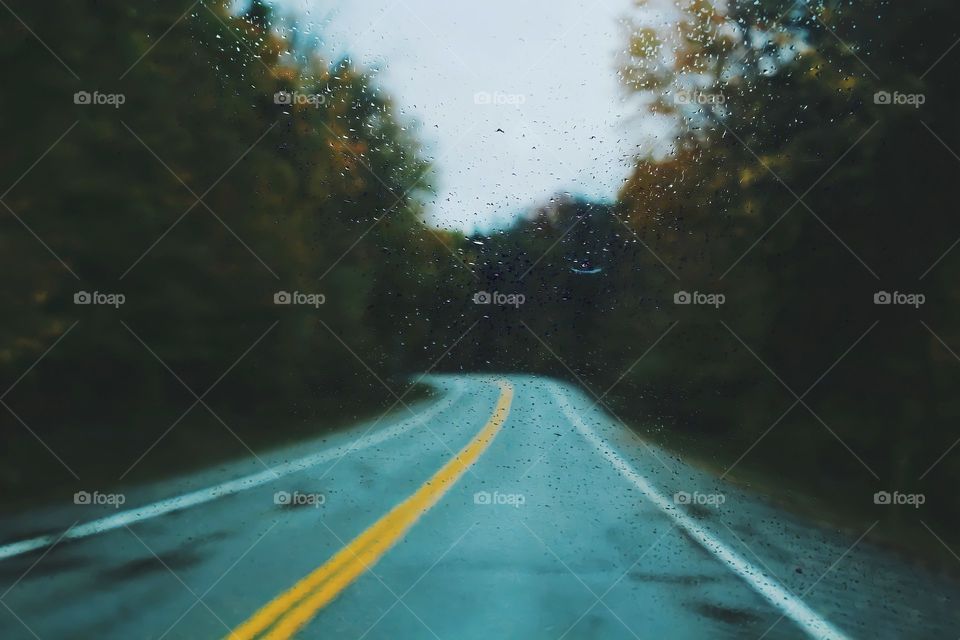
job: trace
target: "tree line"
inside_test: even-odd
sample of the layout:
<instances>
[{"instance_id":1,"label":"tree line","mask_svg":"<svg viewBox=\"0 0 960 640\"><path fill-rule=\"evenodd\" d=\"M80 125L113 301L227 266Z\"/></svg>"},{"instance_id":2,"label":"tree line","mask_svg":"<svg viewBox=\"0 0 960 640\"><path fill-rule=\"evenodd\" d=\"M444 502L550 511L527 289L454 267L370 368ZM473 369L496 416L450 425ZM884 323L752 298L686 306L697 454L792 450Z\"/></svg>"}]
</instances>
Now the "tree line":
<instances>
[{"instance_id":1,"label":"tree line","mask_svg":"<svg viewBox=\"0 0 960 640\"><path fill-rule=\"evenodd\" d=\"M7 144L0 151L0 172L5 178L0 252L5 258L0 372L12 389L4 398L1 482L9 495L37 482L66 486L76 482L40 440L82 478L115 479L158 440L127 480L138 480L195 457L249 455L241 440L257 448L416 399L419 387L397 404L416 371L531 371L575 379L630 427L740 480L792 495L799 506L853 524L881 517L888 538L923 540L919 517L953 543L958 501L950 481L960 470L957 435L960 334L952 192L960 140L953 116L958 66L956 8L947 0L912 5L882 1L802 3L785 13L779 3L688 3L674 30L629 24L617 73L638 111L664 122L663 148L639 151L627 181L611 203L561 193L498 231L470 236L428 228L422 220L434 171L389 97L350 59L327 60L258 1L240 15L217 3L159 3L109 6L52 1L18 9L23 24L5 15L0 49L10 86L30 88L0 97ZM874 491L924 492L922 514L873 504ZM123 305L75 304L77 292L123 294ZM280 293L322 296L323 304L274 304ZM514 295L510 304L478 304L480 292Z\"/></svg>"},{"instance_id":2,"label":"tree line","mask_svg":"<svg viewBox=\"0 0 960 640\"><path fill-rule=\"evenodd\" d=\"M486 307L482 340L463 346L469 366L501 369L525 368L575 379L603 399L603 405L641 433L816 516L858 528L879 518L878 536L948 558L919 520L953 543L960 502L951 481L960 471L956 417L960 412L960 339L956 277L960 255L949 251L960 233L952 202L960 145L954 112L960 56L949 48L957 39L957 10L953 3L829 2L798 5L785 14L777 2L721 3L691 1L677 29L660 30L637 22L629 30L619 75L638 108L668 122L670 149L640 153L615 203L600 203L562 194L503 232L463 244L480 277L479 289L521 293L527 302L519 309ZM924 493L923 510L874 504L874 492Z\"/></svg>"}]
</instances>

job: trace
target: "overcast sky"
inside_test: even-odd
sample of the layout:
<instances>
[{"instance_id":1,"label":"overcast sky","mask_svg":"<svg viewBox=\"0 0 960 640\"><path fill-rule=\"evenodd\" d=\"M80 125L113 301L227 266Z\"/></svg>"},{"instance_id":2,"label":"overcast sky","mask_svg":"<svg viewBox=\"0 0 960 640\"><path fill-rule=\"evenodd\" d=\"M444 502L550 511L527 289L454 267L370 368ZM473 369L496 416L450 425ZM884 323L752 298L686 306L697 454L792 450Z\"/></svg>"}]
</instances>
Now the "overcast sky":
<instances>
[{"instance_id":1,"label":"overcast sky","mask_svg":"<svg viewBox=\"0 0 960 640\"><path fill-rule=\"evenodd\" d=\"M570 192L611 200L629 171L629 161L636 152L643 120L632 116L616 77L616 53L623 48L625 37L619 20L631 10L631 0L561 0L536 3L520 0L467 3L430 0L367 0L359 3L334 0L279 0L275 3L300 14L300 29L322 35L321 51L330 59L347 52L364 64L381 66L380 84L395 100L404 116L419 122L418 137L426 143L428 157L437 165L436 199L430 203L428 219L436 225L464 229L485 228L507 221L528 206L544 203L552 194Z\"/></svg>"}]
</instances>

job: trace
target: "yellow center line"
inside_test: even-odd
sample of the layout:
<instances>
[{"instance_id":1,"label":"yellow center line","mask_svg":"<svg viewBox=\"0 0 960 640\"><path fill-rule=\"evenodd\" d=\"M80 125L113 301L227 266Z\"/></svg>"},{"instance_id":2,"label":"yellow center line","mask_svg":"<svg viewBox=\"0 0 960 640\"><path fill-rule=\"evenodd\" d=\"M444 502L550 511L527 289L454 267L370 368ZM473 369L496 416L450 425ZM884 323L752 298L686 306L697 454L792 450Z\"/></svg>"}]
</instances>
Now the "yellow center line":
<instances>
[{"instance_id":1,"label":"yellow center line","mask_svg":"<svg viewBox=\"0 0 960 640\"><path fill-rule=\"evenodd\" d=\"M259 610L227 636L228 640L251 640L264 633L263 640L285 640L290 638L363 573L368 570L395 544L400 540L419 518L437 503L443 496L481 456L501 429L509 413L513 395L513 387L509 382L502 380L497 383L501 392L492 416L476 436L413 494L360 534L323 564Z\"/></svg>"}]
</instances>

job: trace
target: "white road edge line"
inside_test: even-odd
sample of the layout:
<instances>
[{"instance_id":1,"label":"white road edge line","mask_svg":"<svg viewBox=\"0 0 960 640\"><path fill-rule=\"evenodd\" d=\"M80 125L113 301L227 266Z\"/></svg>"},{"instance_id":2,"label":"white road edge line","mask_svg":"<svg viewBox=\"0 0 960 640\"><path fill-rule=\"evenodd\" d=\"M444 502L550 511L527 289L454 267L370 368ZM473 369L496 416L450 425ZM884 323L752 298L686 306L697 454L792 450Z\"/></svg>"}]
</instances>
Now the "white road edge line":
<instances>
[{"instance_id":1,"label":"white road edge line","mask_svg":"<svg viewBox=\"0 0 960 640\"><path fill-rule=\"evenodd\" d=\"M127 510L73 527L62 535L62 541L83 538L202 504L249 489L267 484L287 475L307 469L323 462L335 459L352 451L366 449L398 436L447 409L459 400L464 390L464 383L457 380L454 389L442 400L431 406L424 411L389 428L367 435L356 441L325 450L275 466L271 469L156 502L137 508ZM0 546L0 560L12 557L50 546L61 537L59 533L29 538Z\"/></svg>"},{"instance_id":2,"label":"white road edge line","mask_svg":"<svg viewBox=\"0 0 960 640\"><path fill-rule=\"evenodd\" d=\"M849 640L849 636L842 632L775 580L747 561L680 509L636 471L580 418L564 395L565 391L555 383L551 383L550 390L558 406L575 427L617 471L634 485L656 506L682 528L708 552L713 555L737 575L743 579L763 598L802 628L810 636L818 639Z\"/></svg>"}]
</instances>

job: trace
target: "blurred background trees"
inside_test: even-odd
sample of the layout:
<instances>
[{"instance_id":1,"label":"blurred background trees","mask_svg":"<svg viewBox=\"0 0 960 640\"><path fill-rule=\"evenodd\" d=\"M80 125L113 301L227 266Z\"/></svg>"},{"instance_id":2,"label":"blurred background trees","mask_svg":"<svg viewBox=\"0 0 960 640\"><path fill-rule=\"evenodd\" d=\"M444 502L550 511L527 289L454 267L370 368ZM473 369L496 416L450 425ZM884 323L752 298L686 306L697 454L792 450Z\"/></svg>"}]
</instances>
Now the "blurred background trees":
<instances>
[{"instance_id":1,"label":"blurred background trees","mask_svg":"<svg viewBox=\"0 0 960 640\"><path fill-rule=\"evenodd\" d=\"M237 16L220 3L198 3L185 15L186 3L164 2L112 7L56 1L19 7L18 14L44 41L52 44L63 63L7 11L0 48L10 88L0 102L5 138L0 163L5 189L0 250L5 257L0 371L10 386L63 335L63 339L4 399L0 482L11 497L30 483L65 484L74 479L30 432L34 432L86 481L115 480L156 440L160 440L127 481L213 458L248 455L246 447L317 431L317 417L325 426L384 409L393 399L366 367L403 389L404 349L423 337L423 316L407 292L422 273L408 268L408 261L435 262L443 248L417 237L429 169L405 123L399 122L390 99L376 90L371 78L347 59L331 61L279 34L270 10L258 1ZM118 309L73 304L75 291L123 292L127 302ZM273 294L282 290L325 294L322 307L273 305ZM74 104L77 91L124 95L122 106ZM216 382L204 406L187 408ZM276 92L294 92L305 99L276 100Z\"/></svg>"},{"instance_id":2,"label":"blurred background trees","mask_svg":"<svg viewBox=\"0 0 960 640\"><path fill-rule=\"evenodd\" d=\"M921 526L916 514L874 508L871 495L878 490L922 491L928 498L921 516L952 541L959 505L952 480L960 473L956 420L960 410L960 305L954 279L960 254L948 252L960 233L952 198L960 141L954 110L960 64L956 7L947 0L921 2L679 2L674 22L629 21L618 70L628 99L666 124L661 146L641 149L615 202L594 202L566 193L519 216L511 227L468 236L426 228L421 220L433 174L408 126L370 76L347 60L322 60L258 2L239 16L214 3L197 5L186 21L171 3L108 7L53 1L19 10L71 68L70 72L21 25L7 16L0 45L10 86L30 88L0 97L7 142L0 151L0 172L13 187L2 199L30 230L3 210L0 250L6 259L0 369L11 384L79 319L71 332L3 401L74 466L105 466L87 455L92 441L110 447L108 478L115 478L195 400L136 338L140 338L199 395L266 333L205 399L228 424L253 445L299 435L391 405L393 399L361 361L398 391L439 358L442 371L531 371L578 380L642 434L733 478L789 500L797 509L854 526L880 517L904 545ZM144 476L167 469L185 451L218 449L223 457L247 453L216 418L198 406L143 463ZM71 479L10 412L5 412L0 483L14 491L41 473L60 483ZM128 301L120 310L73 306L73 291L123 291ZM75 90L121 92L128 101L119 109L72 104ZM275 290L325 293L322 308L273 306ZM874 305L875 291L923 292L922 308ZM673 304L676 291L724 293L720 309ZM519 309L472 303L479 291L523 294ZM877 92L924 95L922 107L877 103ZM275 104L278 90L321 97L312 104Z\"/></svg>"}]
</instances>

